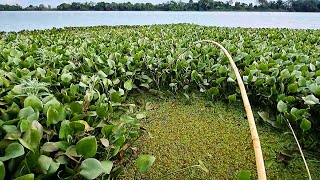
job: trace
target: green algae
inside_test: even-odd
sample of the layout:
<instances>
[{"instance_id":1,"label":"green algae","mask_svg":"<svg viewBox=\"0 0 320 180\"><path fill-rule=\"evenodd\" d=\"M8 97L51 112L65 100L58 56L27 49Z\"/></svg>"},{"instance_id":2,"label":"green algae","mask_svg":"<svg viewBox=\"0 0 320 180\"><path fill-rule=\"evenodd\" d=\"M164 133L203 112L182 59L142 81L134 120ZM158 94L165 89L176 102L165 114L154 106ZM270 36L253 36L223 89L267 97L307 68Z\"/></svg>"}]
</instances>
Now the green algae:
<instances>
[{"instance_id":1,"label":"green algae","mask_svg":"<svg viewBox=\"0 0 320 180\"><path fill-rule=\"evenodd\" d=\"M138 153L155 155L156 160L153 166L147 174L141 175L135 173L135 168L133 163L127 166L121 179L131 179L136 176L140 179L158 179L169 173L194 165L198 164L198 160L202 160L209 170L208 174L196 168L167 176L166 179L235 179L240 170L249 170L255 179L256 177L255 160L249 128L242 105L243 104L229 104L222 102L212 102L209 107L207 101L201 98L193 99L187 105L180 99L173 99L161 100L140 97L143 105L148 101L152 101L148 103L147 118L141 121L148 132L136 141L134 145L138 148ZM260 124L257 128L259 133L265 161L267 161L266 166L267 175L269 179L307 179L305 168L301 158L295 158L286 163L278 162L277 157L279 153L283 148L295 143L291 134L280 132L265 124ZM308 161L313 178L318 180L320 173L320 168L319 161L309 158Z\"/></svg>"}]
</instances>

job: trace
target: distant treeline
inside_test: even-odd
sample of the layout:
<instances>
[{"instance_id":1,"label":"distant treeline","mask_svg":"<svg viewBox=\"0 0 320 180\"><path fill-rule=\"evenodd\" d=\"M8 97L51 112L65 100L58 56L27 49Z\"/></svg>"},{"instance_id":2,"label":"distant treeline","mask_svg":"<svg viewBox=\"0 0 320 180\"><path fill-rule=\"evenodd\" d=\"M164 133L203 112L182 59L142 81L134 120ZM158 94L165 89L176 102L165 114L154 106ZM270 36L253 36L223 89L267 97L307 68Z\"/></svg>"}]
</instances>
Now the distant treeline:
<instances>
[{"instance_id":1,"label":"distant treeline","mask_svg":"<svg viewBox=\"0 0 320 180\"><path fill-rule=\"evenodd\" d=\"M46 11L50 10L55 11L278 11L301 12L320 12L320 0L291 0L285 1L279 0L275 1L259 0L257 5L243 3L230 1L226 2L210 0L200 0L197 2L193 2L193 0L188 1L190 2L182 2L170 1L166 3L159 4L145 3L117 3L113 2L111 3L101 2L97 3L89 2L84 3L74 2L70 4L66 3L61 4L54 8L50 6L46 6L43 4L36 6L31 5L24 8L17 4L15 5L0 5L0 11Z\"/></svg>"}]
</instances>

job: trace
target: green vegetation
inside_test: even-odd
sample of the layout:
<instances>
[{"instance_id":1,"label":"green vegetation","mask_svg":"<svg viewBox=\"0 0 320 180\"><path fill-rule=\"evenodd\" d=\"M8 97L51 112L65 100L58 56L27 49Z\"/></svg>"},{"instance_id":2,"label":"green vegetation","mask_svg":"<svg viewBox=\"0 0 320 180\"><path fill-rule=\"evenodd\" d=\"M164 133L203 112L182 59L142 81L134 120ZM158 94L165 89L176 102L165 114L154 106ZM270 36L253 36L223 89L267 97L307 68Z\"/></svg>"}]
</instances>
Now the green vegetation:
<instances>
[{"instance_id":1,"label":"green vegetation","mask_svg":"<svg viewBox=\"0 0 320 180\"><path fill-rule=\"evenodd\" d=\"M210 39L220 42L230 51L239 68L248 92L249 97L254 107L261 107L259 114L266 124L270 124L281 131L287 130L285 118L291 122L305 150L319 158L319 133L320 61L319 30L257 29L206 27L188 24L172 25L99 27L54 29L42 31L28 31L4 33L0 36L0 157L0 172L5 170L6 178L11 179L23 176L34 177L41 179L54 178L79 178L116 177L121 173L126 164L130 163L135 152L132 143L137 139L144 128L139 124L144 117L138 106L127 100L132 94L148 92L159 96L164 94L175 95L183 94L190 101L190 92L199 92L210 100L218 100L228 102L240 101L239 91L234 75L221 51L209 45L198 45L188 51L178 60L178 56L195 40ZM154 157L147 154L143 154L135 163L138 173L143 173L154 163ZM241 145L249 140L239 143L234 152L250 145ZM281 159L286 159L293 154L286 152L281 155ZM202 130L205 122L198 122ZM189 165L198 165L198 160ZM179 119L179 126L184 127ZM233 136L230 131L226 136Z\"/></svg>"},{"instance_id":2,"label":"green vegetation","mask_svg":"<svg viewBox=\"0 0 320 180\"><path fill-rule=\"evenodd\" d=\"M256 180L256 173L255 160L249 128L241 102L233 104L229 104L218 101L208 101L203 98L197 97L194 98L186 104L186 99L181 97L177 99L170 98L161 100L143 96L134 98L143 108L146 104L148 111L141 107L141 111L145 112L146 117L142 122L148 132L136 141L134 145L137 148L138 154L151 154L156 157L156 161L154 165L147 174L138 177L138 179L166 179L160 178L168 174L167 179L235 179L240 171L249 170ZM281 153L285 153L289 146L296 148L296 144L292 135L288 133L282 133L269 126L261 124L264 123L259 121L258 129L262 145L268 179L275 179L281 178L290 179L307 179L307 174L302 160L299 156L299 152L295 149L293 157L286 157L292 160L281 160ZM320 171L318 166L319 161L312 157L308 157L308 162L314 179L319 179ZM207 173L198 168L193 168L173 174L169 173L197 164L198 160L202 160L210 172ZM120 177L123 179L133 179L135 168L133 162L126 167L125 173ZM256 119L259 119L256 113Z\"/></svg>"},{"instance_id":3,"label":"green vegetation","mask_svg":"<svg viewBox=\"0 0 320 180\"><path fill-rule=\"evenodd\" d=\"M201 0L194 2L191 0L189 2L175 1L169 1L165 3L160 4L144 3L135 3L133 4L129 2L121 3L111 2L113 3L103 2L96 3L90 2L82 3L78 2L68 3L63 3L59 5L55 8L47 7L43 4L36 6L31 5L27 7L23 8L18 5L0 5L0 10L13 11L20 11L24 10L28 11L32 10L41 11L55 10L64 11L277 11L300 12L320 12L320 0L289 0L285 1L281 0L273 1L262 0L258 0L258 4L254 4L250 3L248 4L235 1L231 0L226 2L210 0Z\"/></svg>"}]
</instances>

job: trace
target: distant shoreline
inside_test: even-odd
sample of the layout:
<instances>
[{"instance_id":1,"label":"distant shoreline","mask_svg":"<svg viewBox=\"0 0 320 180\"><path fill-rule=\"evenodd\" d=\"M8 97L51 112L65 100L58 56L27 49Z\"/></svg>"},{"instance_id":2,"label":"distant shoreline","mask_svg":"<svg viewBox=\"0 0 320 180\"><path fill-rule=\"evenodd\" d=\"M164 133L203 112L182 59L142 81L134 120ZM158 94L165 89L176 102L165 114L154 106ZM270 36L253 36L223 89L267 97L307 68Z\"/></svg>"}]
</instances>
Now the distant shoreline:
<instances>
[{"instance_id":1,"label":"distant shoreline","mask_svg":"<svg viewBox=\"0 0 320 180\"><path fill-rule=\"evenodd\" d=\"M46 5L42 4L38 5L30 5L26 7L22 7L21 5L17 4L16 5L0 4L0 11L207 11L225 11L266 12L320 12L320 1L312 0L275 0L271 1L263 0L258 0L257 4L251 3L247 3L239 2L232 0L226 2L211 0L199 0L195 2L193 0L189 0L189 2L175 1L169 1L165 3L158 4L146 3L134 3L128 2L122 3L110 2L96 2L98 3L90 2L81 3L77 2L63 3L54 7L50 5Z\"/></svg>"}]
</instances>

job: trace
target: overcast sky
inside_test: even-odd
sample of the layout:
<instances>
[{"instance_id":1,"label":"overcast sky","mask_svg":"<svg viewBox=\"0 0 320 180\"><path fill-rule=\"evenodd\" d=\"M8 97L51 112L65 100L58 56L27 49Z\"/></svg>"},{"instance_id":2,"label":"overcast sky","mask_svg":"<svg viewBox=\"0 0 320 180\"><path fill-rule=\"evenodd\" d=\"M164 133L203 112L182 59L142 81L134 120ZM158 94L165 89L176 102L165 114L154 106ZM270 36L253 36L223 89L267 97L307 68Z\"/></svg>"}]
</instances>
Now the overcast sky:
<instances>
[{"instance_id":1,"label":"overcast sky","mask_svg":"<svg viewBox=\"0 0 320 180\"><path fill-rule=\"evenodd\" d=\"M35 5L43 4L48 5L56 6L59 4L66 2L66 3L75 2L91 2L89 1L96 2L102 2L100 1L109 2L130 2L135 3L139 2L146 3L148 2L157 4L159 3L163 3L168 1L170 0L0 0L0 4L18 4L24 6L24 7L30 5L30 4ZM234 0L236 1L248 3L255 3L255 1L253 0ZM181 0L187 2L190 0ZM223 0L221 1L225 1L227 0ZM179 0L175 0L177 1ZM195 1L197 0L193 0Z\"/></svg>"}]
</instances>

